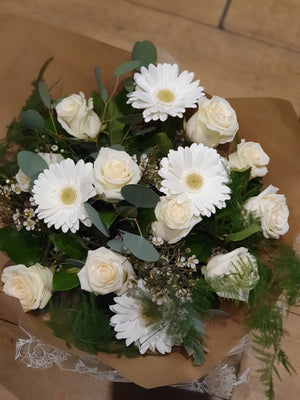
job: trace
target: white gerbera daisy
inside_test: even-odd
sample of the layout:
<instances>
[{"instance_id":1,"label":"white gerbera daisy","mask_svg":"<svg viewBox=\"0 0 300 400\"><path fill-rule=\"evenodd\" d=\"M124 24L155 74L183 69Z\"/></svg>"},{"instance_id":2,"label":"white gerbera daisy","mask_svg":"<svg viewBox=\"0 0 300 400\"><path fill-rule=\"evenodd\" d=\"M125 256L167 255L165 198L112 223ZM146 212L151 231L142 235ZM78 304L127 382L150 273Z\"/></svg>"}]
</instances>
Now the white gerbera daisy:
<instances>
[{"instance_id":1,"label":"white gerbera daisy","mask_svg":"<svg viewBox=\"0 0 300 400\"><path fill-rule=\"evenodd\" d=\"M32 189L35 202L38 206L36 213L39 219L43 219L49 228L54 225L55 229L61 228L64 233L71 229L71 232L76 232L79 228L79 220L86 226L91 226L91 222L86 211L83 203L97 194L92 184L92 172L93 166L91 162L85 164L83 160L79 160L76 165L72 159L66 159L59 164L51 164L48 169L44 170L34 182L33 191Z\"/></svg>"},{"instance_id":2,"label":"white gerbera daisy","mask_svg":"<svg viewBox=\"0 0 300 400\"><path fill-rule=\"evenodd\" d=\"M164 157L161 161L161 167L158 174L163 178L161 185L161 191L169 197L177 196L178 203L182 203L190 199L192 200L196 209L196 215L208 216L216 212L216 208L221 208L225 207L225 201L230 199L230 191L229 187L225 185L229 180L228 172L220 156L215 149L207 147L202 144L193 143L190 147L179 147L176 151L170 150L168 157Z\"/></svg>"},{"instance_id":3,"label":"white gerbera daisy","mask_svg":"<svg viewBox=\"0 0 300 400\"><path fill-rule=\"evenodd\" d=\"M126 339L126 347L134 343L138 348L140 353L143 354L148 350L155 352L156 350L162 354L171 352L172 347L174 344L166 332L166 327L162 325L162 322L156 322L154 323L148 320L143 314L142 302L137 292L131 291L114 298L115 304L110 306L110 309L116 314L111 317L110 323L116 332L116 339ZM142 290L143 284L139 280L138 285Z\"/></svg>"},{"instance_id":4,"label":"white gerbera daisy","mask_svg":"<svg viewBox=\"0 0 300 400\"><path fill-rule=\"evenodd\" d=\"M134 78L136 85L135 90L127 95L129 99L127 102L137 109L144 109L143 114L145 122L152 120L158 120L165 121L169 115L175 117L177 116L182 118L186 108L195 108L198 100L204 96L203 87L199 87L199 80L192 82L194 74L184 70L178 77L178 64L157 64L157 66L150 64L148 69L142 66L141 73L135 73Z\"/></svg>"}]
</instances>

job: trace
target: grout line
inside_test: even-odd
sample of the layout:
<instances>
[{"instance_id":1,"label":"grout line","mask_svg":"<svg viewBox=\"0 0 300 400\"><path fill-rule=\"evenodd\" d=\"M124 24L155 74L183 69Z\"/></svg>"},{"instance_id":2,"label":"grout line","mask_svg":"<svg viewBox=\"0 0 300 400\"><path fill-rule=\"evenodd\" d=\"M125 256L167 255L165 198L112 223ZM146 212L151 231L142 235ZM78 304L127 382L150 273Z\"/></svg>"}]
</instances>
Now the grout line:
<instances>
[{"instance_id":1,"label":"grout line","mask_svg":"<svg viewBox=\"0 0 300 400\"><path fill-rule=\"evenodd\" d=\"M219 24L218 24L217 28L221 30L225 30L224 26L224 22L226 18L228 12L231 4L231 0L226 0L226 4L225 4L223 12L220 18Z\"/></svg>"},{"instance_id":2,"label":"grout line","mask_svg":"<svg viewBox=\"0 0 300 400\"><path fill-rule=\"evenodd\" d=\"M181 14L177 14L171 11L166 11L161 9L154 6L144 4L142 5L138 3L138 0L124 0L131 4L138 7L145 8L161 13L169 15L172 17L176 17L180 19L182 19L193 22L194 23L199 24L212 28L216 29L217 27L216 25L207 23L196 19L180 15Z\"/></svg>"},{"instance_id":3,"label":"grout line","mask_svg":"<svg viewBox=\"0 0 300 400\"><path fill-rule=\"evenodd\" d=\"M210 24L191 18L186 17L167 11L162 10L158 8L143 4L143 5L139 4L137 0L124 0L128 3L136 7L145 8L152 10L156 12L169 15L169 16L193 22L193 23L208 27L208 28L213 29L219 30L231 35L244 38L252 41L264 44L269 46L274 47L295 53L300 53L300 49L292 47L288 47L287 45L265 39L262 39L238 32L232 31L225 29L224 24L229 9L231 4L231 0L226 0L226 4L219 22L218 26Z\"/></svg>"}]
</instances>

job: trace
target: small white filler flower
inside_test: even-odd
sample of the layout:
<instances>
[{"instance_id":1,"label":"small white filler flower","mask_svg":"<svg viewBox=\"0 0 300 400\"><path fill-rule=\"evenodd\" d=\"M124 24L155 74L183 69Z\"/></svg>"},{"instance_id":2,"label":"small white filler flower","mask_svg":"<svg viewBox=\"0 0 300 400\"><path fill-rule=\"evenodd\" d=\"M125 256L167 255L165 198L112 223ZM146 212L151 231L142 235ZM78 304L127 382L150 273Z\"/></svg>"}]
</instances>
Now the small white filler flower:
<instances>
[{"instance_id":1,"label":"small white filler flower","mask_svg":"<svg viewBox=\"0 0 300 400\"><path fill-rule=\"evenodd\" d=\"M185 203L188 199L192 200L196 210L194 215L209 216L216 212L216 208L224 208L226 200L230 199L230 189L226 184L229 180L228 173L220 155L213 149L200 144L193 143L190 147L179 147L177 151L170 150L168 156L162 159L159 174L163 179L161 183L161 191L166 194L168 198L176 196L178 203Z\"/></svg>"},{"instance_id":2,"label":"small white filler flower","mask_svg":"<svg viewBox=\"0 0 300 400\"><path fill-rule=\"evenodd\" d=\"M83 203L97 194L92 184L92 174L93 164L79 160L76 165L72 159L67 159L58 164L51 164L48 169L44 170L35 181L32 190L35 202L38 206L36 213L39 219L43 219L49 228L54 225L55 229L60 229L64 232L70 231L74 233L79 229L79 220L86 226L91 226L91 222L86 211Z\"/></svg>"},{"instance_id":3,"label":"small white filler flower","mask_svg":"<svg viewBox=\"0 0 300 400\"><path fill-rule=\"evenodd\" d=\"M110 306L111 311L112 311L116 314L111 317L110 323L116 332L116 339L126 339L126 347L134 343L138 348L140 353L143 354L148 350L155 352L156 350L162 354L171 352L172 347L174 344L166 332L166 327L161 326L161 321L156 323L151 321L145 316L143 314L142 302L137 292L131 291L114 298L115 304ZM137 284L141 290L145 287L140 280Z\"/></svg>"},{"instance_id":4,"label":"small white filler flower","mask_svg":"<svg viewBox=\"0 0 300 400\"><path fill-rule=\"evenodd\" d=\"M139 109L144 109L143 114L145 122L152 120L158 120L165 121L169 115L173 117L177 116L182 118L186 108L195 108L198 100L204 96L203 87L199 87L199 80L192 82L195 73L184 71L178 76L178 64L168 64L164 63L156 65L150 64L148 68L141 67L141 73L135 73L134 78L136 85L135 90L127 95L129 99L128 102L133 107Z\"/></svg>"}]
</instances>

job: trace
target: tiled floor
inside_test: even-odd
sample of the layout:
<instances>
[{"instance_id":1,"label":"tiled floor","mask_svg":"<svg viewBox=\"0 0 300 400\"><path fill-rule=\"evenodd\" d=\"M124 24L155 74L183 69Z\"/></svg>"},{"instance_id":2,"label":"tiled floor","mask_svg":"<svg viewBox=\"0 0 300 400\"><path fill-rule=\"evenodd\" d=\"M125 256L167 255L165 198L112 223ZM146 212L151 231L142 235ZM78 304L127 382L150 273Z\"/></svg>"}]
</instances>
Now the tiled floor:
<instances>
[{"instance_id":1,"label":"tiled floor","mask_svg":"<svg viewBox=\"0 0 300 400\"><path fill-rule=\"evenodd\" d=\"M52 36L51 26L66 29L129 51L136 40L150 39L156 44L162 61L176 61L184 68L195 72L208 93L220 95L226 97L268 96L288 98L300 115L300 4L298 0L192 0L0 0L0 51L11 55L10 61L16 60L10 70L4 60L0 64L1 89L5 88L7 95L1 106L4 117L0 119L1 130L20 108L29 90L29 82L13 80L21 68L25 75L39 66L30 64L31 60L40 63L54 51L60 65L73 66L72 78L66 76L64 90L91 88L93 76L80 52L75 58L68 58L68 49L61 47L58 34L53 31L52 40L46 45L46 35ZM46 400L113 399L167 398L180 399L200 399L199 395L166 389L150 392L145 392L131 385L102 383L87 377L78 377L66 372L59 375L53 370L39 372L28 369L13 358L16 339L22 334L18 327L0 320L0 379L4 389L0 393L0 399L36 400L41 398ZM289 333L284 344L296 369L300 370L299 355L299 314L296 309L285 325ZM262 390L253 367L249 384L237 387L233 395L233 400L263 400ZM298 400L300 387L297 376L290 377L283 373L283 382L276 382L277 399ZM89 59L97 59L101 67L105 54L92 55L87 41L77 38ZM39 25L27 20L21 20L19 16L31 18L44 24ZM14 49L11 44L13 40L19 40L20 49ZM21 22L26 34L19 31ZM111 65L107 65L107 71L111 71ZM27 41L28 35L32 38L32 42ZM58 72L54 67L53 75Z\"/></svg>"}]
</instances>

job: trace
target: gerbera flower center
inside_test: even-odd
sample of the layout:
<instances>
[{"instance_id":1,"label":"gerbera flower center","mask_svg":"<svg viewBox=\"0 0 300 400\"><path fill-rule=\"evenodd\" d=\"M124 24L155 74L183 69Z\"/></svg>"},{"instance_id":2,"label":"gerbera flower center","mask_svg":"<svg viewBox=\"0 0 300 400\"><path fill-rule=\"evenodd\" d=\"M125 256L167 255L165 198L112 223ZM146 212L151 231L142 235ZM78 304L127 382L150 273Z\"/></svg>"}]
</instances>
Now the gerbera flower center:
<instances>
[{"instance_id":1,"label":"gerbera flower center","mask_svg":"<svg viewBox=\"0 0 300 400\"><path fill-rule=\"evenodd\" d=\"M158 99L164 102L165 103L169 103L174 101L175 100L175 96L173 92L171 90L167 89L161 89L157 94Z\"/></svg>"},{"instance_id":2,"label":"gerbera flower center","mask_svg":"<svg viewBox=\"0 0 300 400\"><path fill-rule=\"evenodd\" d=\"M77 194L75 189L71 187L65 187L62 191L60 195L61 202L62 201L65 205L69 205L74 203L77 197Z\"/></svg>"},{"instance_id":3,"label":"gerbera flower center","mask_svg":"<svg viewBox=\"0 0 300 400\"><path fill-rule=\"evenodd\" d=\"M199 190L203 185L203 179L201 175L195 172L188 174L185 178L185 183L188 188L189 189L193 191Z\"/></svg>"}]
</instances>

